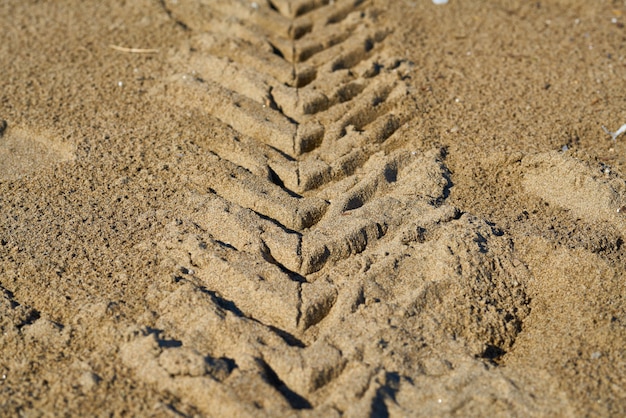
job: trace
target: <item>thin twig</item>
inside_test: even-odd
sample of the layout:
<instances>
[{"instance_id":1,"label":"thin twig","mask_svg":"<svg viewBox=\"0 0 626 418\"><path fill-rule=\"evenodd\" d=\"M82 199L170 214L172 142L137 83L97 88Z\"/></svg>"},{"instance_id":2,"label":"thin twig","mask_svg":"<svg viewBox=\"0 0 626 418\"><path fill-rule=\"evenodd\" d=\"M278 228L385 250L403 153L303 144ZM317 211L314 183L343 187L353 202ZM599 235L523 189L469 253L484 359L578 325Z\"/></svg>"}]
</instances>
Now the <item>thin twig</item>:
<instances>
[{"instance_id":1,"label":"thin twig","mask_svg":"<svg viewBox=\"0 0 626 418\"><path fill-rule=\"evenodd\" d=\"M611 136L614 141L615 141L618 136L625 132L626 132L626 124L623 124L616 132L612 132L608 130L605 126L602 126L602 128L605 132Z\"/></svg>"},{"instance_id":2,"label":"thin twig","mask_svg":"<svg viewBox=\"0 0 626 418\"><path fill-rule=\"evenodd\" d=\"M110 44L109 47L117 51L129 53L149 54L154 53L159 53L158 49L149 49L133 48L129 48L116 45Z\"/></svg>"}]
</instances>

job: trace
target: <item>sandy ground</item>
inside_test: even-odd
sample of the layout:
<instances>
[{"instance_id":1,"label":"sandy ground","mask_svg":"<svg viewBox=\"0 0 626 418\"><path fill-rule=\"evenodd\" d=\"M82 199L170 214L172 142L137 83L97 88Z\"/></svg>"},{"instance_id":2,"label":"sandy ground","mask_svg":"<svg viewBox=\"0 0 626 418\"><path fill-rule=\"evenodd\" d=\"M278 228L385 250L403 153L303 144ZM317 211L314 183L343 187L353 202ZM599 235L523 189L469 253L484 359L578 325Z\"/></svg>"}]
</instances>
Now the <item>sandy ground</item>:
<instances>
[{"instance_id":1,"label":"sandy ground","mask_svg":"<svg viewBox=\"0 0 626 418\"><path fill-rule=\"evenodd\" d=\"M0 412L10 416L626 416L626 274L624 239L626 232L626 134L612 141L601 126L615 132L626 120L626 2L621 0L455 1L437 6L426 0L305 1L25 1L0 2L0 236Z\"/></svg>"}]
</instances>

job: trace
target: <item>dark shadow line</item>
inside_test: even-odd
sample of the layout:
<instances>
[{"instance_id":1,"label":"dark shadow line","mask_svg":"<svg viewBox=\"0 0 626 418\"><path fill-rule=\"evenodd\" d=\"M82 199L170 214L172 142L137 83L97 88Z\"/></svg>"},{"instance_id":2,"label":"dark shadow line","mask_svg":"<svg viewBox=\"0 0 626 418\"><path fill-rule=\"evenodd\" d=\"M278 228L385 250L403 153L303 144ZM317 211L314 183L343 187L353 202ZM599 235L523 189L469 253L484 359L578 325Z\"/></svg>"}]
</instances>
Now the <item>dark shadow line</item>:
<instances>
[{"instance_id":1,"label":"dark shadow line","mask_svg":"<svg viewBox=\"0 0 626 418\"><path fill-rule=\"evenodd\" d=\"M256 360L263 370L265 374L266 381L273 386L280 392L290 405L292 408L297 410L312 409L312 405L307 399L290 389L278 376L275 372L266 362L261 359Z\"/></svg>"}]
</instances>

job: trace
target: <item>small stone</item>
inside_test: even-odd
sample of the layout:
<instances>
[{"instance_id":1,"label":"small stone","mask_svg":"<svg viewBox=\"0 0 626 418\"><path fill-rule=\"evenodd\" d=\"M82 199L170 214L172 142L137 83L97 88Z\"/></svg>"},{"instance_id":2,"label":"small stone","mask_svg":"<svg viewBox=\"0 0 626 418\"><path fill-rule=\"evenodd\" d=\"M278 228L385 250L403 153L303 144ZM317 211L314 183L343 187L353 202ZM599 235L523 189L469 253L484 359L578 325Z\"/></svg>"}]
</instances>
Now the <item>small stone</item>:
<instances>
[{"instance_id":1,"label":"small stone","mask_svg":"<svg viewBox=\"0 0 626 418\"><path fill-rule=\"evenodd\" d=\"M78 382L85 391L90 391L94 389L98 385L100 381L100 377L92 372L87 371L82 374L78 380Z\"/></svg>"}]
</instances>

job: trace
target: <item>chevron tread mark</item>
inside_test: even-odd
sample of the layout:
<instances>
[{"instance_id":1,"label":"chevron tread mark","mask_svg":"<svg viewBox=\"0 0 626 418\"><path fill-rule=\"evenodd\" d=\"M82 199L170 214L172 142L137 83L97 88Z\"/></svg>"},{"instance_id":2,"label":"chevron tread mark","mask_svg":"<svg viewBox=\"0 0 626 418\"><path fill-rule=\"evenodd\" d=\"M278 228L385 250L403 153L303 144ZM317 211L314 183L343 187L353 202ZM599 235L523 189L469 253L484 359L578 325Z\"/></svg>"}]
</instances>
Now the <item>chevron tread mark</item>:
<instances>
[{"instance_id":1,"label":"chevron tread mark","mask_svg":"<svg viewBox=\"0 0 626 418\"><path fill-rule=\"evenodd\" d=\"M287 415L295 410L314 407L305 396L323 387L342 373L346 363L337 349L321 340L305 347L299 342L290 344L282 337L262 324L224 309L217 298L190 280L179 282L177 289L159 303L159 314L155 324L158 329L166 332L143 329L135 331L121 346L120 353L121 361L145 381L156 386L159 390L170 392L209 415L246 416L274 416ZM237 333L222 333L223 328L238 329ZM315 408L321 412L326 408L322 406ZM213 335L223 335L216 339Z\"/></svg>"},{"instance_id":2,"label":"chevron tread mark","mask_svg":"<svg viewBox=\"0 0 626 418\"><path fill-rule=\"evenodd\" d=\"M395 230L400 220L384 214L386 208L399 208L420 201L426 211L444 198L448 184L446 169L436 151L426 158L402 152L386 155L382 144L410 118L415 105L405 78L410 77L411 63L379 54L390 29L378 26L377 13L366 0L246 2L225 0L207 3L190 1L164 2L172 16L193 30L188 46L175 51L172 61L182 71L168 80L167 96L182 107L201 109L225 123L232 132L232 139L216 140L207 150L206 162L192 179L197 195L206 197L203 208L211 215L198 222L210 236L283 272L285 283L319 271L325 265L357 254ZM300 329L318 320L325 308L296 309L299 320L293 321L291 314L265 320L284 329ZM249 304L244 292L227 291L228 284L212 283L243 307ZM273 280L263 280L252 286L259 291L272 287ZM245 312L261 319L263 309L250 305Z\"/></svg>"},{"instance_id":3,"label":"chevron tread mark","mask_svg":"<svg viewBox=\"0 0 626 418\"><path fill-rule=\"evenodd\" d=\"M234 352L239 371L253 381L275 382L260 389L258 399L247 399L243 403L264 404L263 397L279 409L267 412L283 415L287 408L323 408L323 402L313 394L341 378L347 361L339 349L319 338L302 344L297 339L335 312L354 309L360 297L339 286L327 272L339 263L406 232L405 221L436 225L456 218L456 210L442 205L451 183L439 149L420 155L403 150L389 151L384 145L411 117L416 105L408 80L412 70L411 62L385 54L384 43L393 31L378 24L378 13L367 0L227 1L200 2L182 0L163 3L171 16L190 29L189 42L171 53L171 63L178 71L165 82L165 98L183 108L221 120L226 136L206 142L201 163L189 178L191 217L181 219L159 238L159 254L172 265L186 266L188 284L161 302L157 327L212 362ZM200 401L213 393L226 403L239 403L238 383L233 375L222 378L227 389L204 381L209 369L205 364L193 379L185 379L169 370L160 356L192 356L188 351L159 346L158 336L147 334L129 344L123 355L126 364L158 385L204 410L211 408ZM208 341L205 336L219 333L219 326L241 329L238 341ZM130 354L141 347L156 358L145 365ZM192 387L203 387L204 395L193 394Z\"/></svg>"}]
</instances>

